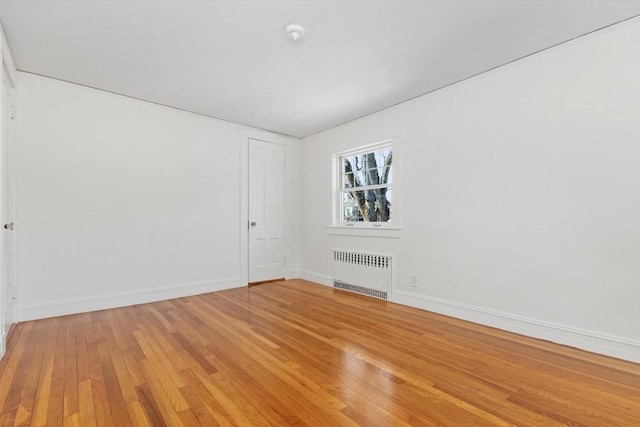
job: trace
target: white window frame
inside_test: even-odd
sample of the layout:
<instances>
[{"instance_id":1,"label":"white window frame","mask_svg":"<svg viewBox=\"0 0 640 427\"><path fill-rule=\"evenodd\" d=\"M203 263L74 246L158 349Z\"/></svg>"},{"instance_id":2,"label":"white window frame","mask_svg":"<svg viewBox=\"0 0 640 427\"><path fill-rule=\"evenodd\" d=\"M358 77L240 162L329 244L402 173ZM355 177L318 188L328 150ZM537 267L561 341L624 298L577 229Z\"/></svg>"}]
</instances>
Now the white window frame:
<instances>
[{"instance_id":1,"label":"white window frame","mask_svg":"<svg viewBox=\"0 0 640 427\"><path fill-rule=\"evenodd\" d=\"M399 137L393 137L371 144L361 146L332 154L332 207L331 224L327 228L327 233L334 235L346 235L399 238L401 229L401 192L400 167L400 150ZM351 222L343 222L342 211L342 179L343 175L341 158L346 156L375 150L389 145L393 153L393 181L390 186L393 190L393 204L391 217L388 222L371 222L367 221Z\"/></svg>"}]
</instances>

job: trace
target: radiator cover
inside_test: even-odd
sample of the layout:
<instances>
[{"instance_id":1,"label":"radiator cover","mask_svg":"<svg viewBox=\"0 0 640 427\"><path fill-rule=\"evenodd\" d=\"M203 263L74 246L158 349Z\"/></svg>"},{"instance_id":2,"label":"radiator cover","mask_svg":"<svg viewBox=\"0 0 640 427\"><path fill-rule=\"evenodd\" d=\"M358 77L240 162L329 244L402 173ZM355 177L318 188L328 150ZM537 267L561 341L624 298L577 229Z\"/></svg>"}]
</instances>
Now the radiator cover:
<instances>
[{"instance_id":1,"label":"radiator cover","mask_svg":"<svg viewBox=\"0 0 640 427\"><path fill-rule=\"evenodd\" d=\"M385 300L388 300L391 293L392 285L392 265L393 255L389 254L380 254L346 250L332 249L332 282L334 288L340 289Z\"/></svg>"}]
</instances>

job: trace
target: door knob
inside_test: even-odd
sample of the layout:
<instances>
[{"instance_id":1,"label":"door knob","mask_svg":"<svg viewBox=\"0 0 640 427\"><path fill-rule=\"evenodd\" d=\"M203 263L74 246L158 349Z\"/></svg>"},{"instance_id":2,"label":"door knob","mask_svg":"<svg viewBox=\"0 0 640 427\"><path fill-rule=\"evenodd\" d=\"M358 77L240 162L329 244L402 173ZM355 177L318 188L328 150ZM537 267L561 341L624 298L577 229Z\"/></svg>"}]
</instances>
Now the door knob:
<instances>
[{"instance_id":1,"label":"door knob","mask_svg":"<svg viewBox=\"0 0 640 427\"><path fill-rule=\"evenodd\" d=\"M253 227L254 227L258 224L254 221L253 221L249 224Z\"/></svg>"},{"instance_id":2,"label":"door knob","mask_svg":"<svg viewBox=\"0 0 640 427\"><path fill-rule=\"evenodd\" d=\"M4 229L6 230L13 231L14 229L14 224L13 222L9 222L11 223L4 224Z\"/></svg>"}]
</instances>

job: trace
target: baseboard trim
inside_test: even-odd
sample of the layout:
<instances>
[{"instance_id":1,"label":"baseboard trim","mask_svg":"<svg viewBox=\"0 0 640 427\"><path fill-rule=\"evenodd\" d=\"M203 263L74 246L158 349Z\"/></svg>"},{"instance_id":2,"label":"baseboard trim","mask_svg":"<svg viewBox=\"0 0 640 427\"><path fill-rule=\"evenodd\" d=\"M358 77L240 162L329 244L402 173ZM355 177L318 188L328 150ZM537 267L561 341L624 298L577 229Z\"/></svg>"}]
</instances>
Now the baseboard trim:
<instances>
[{"instance_id":1,"label":"baseboard trim","mask_svg":"<svg viewBox=\"0 0 640 427\"><path fill-rule=\"evenodd\" d=\"M300 270L300 278L309 281L327 286L333 287L332 281L330 276L321 274L314 272L306 270Z\"/></svg>"},{"instance_id":2,"label":"baseboard trim","mask_svg":"<svg viewBox=\"0 0 640 427\"><path fill-rule=\"evenodd\" d=\"M96 296L59 300L35 304L26 304L18 306L18 321L26 321L107 309L153 302L195 295L246 286L246 282L240 276L221 280L193 282L189 283L139 290L113 293Z\"/></svg>"},{"instance_id":3,"label":"baseboard trim","mask_svg":"<svg viewBox=\"0 0 640 427\"><path fill-rule=\"evenodd\" d=\"M640 341L625 338L539 320L492 310L406 291L400 290L394 290L391 297L393 302L433 312L516 333L605 355L638 363L640 363Z\"/></svg>"},{"instance_id":4,"label":"baseboard trim","mask_svg":"<svg viewBox=\"0 0 640 427\"><path fill-rule=\"evenodd\" d=\"M404 290L393 289L390 300L392 302L441 314L495 328L557 343L604 355L634 362L640 364L640 341L601 333L511 314L457 302L428 296ZM331 287L333 286L330 276L307 270L300 270L301 278L312 282Z\"/></svg>"},{"instance_id":5,"label":"baseboard trim","mask_svg":"<svg viewBox=\"0 0 640 427\"><path fill-rule=\"evenodd\" d=\"M296 270L289 270L285 272L285 279L287 280L294 279L298 279L302 276L300 276L300 271Z\"/></svg>"},{"instance_id":6,"label":"baseboard trim","mask_svg":"<svg viewBox=\"0 0 640 427\"><path fill-rule=\"evenodd\" d=\"M1 361L6 352L6 347L7 335L3 332L0 336L0 359Z\"/></svg>"}]
</instances>

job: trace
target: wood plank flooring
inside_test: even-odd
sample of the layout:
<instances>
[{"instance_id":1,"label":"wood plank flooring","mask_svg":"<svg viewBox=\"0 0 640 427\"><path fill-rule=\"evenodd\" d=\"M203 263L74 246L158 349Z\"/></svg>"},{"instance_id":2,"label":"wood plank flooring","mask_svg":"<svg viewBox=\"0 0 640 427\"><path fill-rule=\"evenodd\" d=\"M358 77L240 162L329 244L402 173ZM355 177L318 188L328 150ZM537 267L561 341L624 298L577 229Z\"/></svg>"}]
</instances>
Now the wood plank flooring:
<instances>
[{"instance_id":1,"label":"wood plank flooring","mask_svg":"<svg viewBox=\"0 0 640 427\"><path fill-rule=\"evenodd\" d=\"M263 426L352 426L356 425L467 426L509 425L532 426L640 426L640 365L634 364L485 327L296 280L292 280L136 306L22 323L15 328L5 359L0 364L0 425L65 426Z\"/></svg>"}]
</instances>

